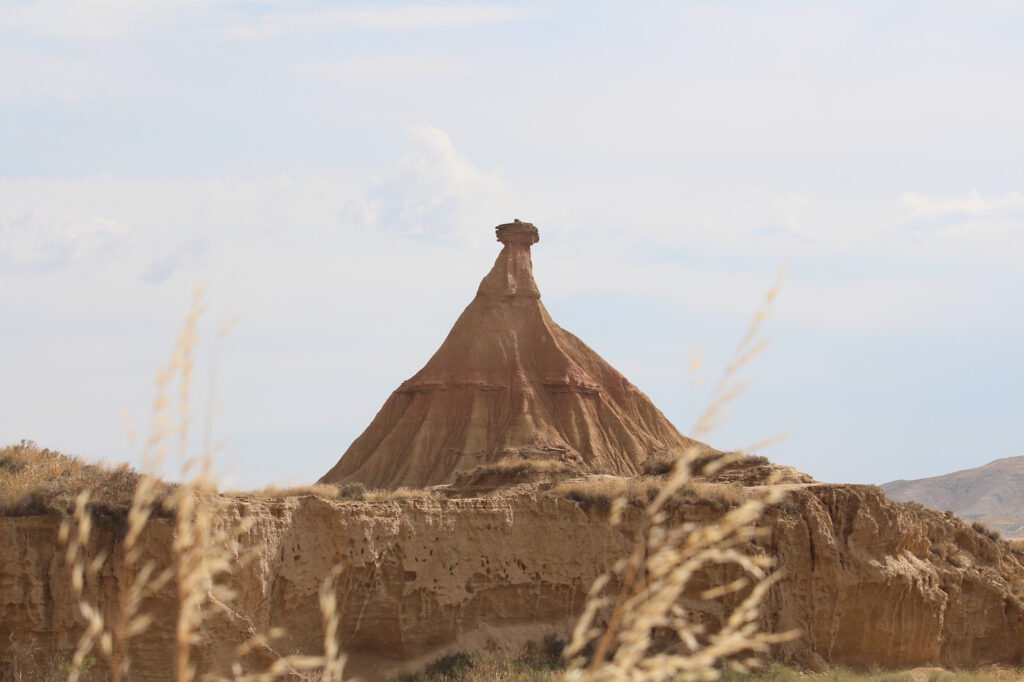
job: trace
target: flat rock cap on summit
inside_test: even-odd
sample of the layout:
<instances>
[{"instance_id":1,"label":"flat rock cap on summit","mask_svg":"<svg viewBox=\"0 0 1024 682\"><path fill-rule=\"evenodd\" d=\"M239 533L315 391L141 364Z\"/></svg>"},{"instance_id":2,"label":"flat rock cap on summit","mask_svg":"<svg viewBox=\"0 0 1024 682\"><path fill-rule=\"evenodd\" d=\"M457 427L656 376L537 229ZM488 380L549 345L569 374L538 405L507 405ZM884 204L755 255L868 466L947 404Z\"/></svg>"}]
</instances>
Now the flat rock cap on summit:
<instances>
[{"instance_id":1,"label":"flat rock cap on summit","mask_svg":"<svg viewBox=\"0 0 1024 682\"><path fill-rule=\"evenodd\" d=\"M642 392L583 342L557 325L544 307L532 272L531 247L540 240L536 226L518 220L495 227L496 238L503 246L491 271L483 278L474 299L459 317L445 341L423 368L393 392L366 430L354 441L335 466L320 479L327 483L359 482L371 488L421 487L454 481L456 472L508 458L558 459L590 472L626 475L638 473L644 460L669 457L696 443L679 432Z\"/></svg>"},{"instance_id":2,"label":"flat rock cap on summit","mask_svg":"<svg viewBox=\"0 0 1024 682\"><path fill-rule=\"evenodd\" d=\"M512 223L499 225L495 229L498 241L506 244L513 243L517 243L531 245L539 242L539 231L532 223L525 223L517 219Z\"/></svg>"}]
</instances>

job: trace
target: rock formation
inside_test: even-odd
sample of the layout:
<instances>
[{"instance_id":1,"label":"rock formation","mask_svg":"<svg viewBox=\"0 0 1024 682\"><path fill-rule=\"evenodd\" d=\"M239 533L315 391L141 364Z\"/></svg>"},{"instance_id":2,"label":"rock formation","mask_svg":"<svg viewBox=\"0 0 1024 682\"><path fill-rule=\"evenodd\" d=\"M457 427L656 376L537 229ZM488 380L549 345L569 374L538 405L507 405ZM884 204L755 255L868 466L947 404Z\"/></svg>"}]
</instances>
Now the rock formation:
<instances>
[{"instance_id":1,"label":"rock formation","mask_svg":"<svg viewBox=\"0 0 1024 682\"><path fill-rule=\"evenodd\" d=\"M545 309L532 273L531 246L540 240L535 226L518 221L496 227L497 239L504 245L491 272L482 280L478 292L427 365L392 394L367 429L359 436L320 482L331 483L360 482L372 488L420 487L452 481L455 472L510 457L560 459L578 464L585 471L624 475L635 474L646 458L671 456L695 442L682 435L645 395L583 342L557 325Z\"/></svg>"},{"instance_id":2,"label":"rock formation","mask_svg":"<svg viewBox=\"0 0 1024 682\"><path fill-rule=\"evenodd\" d=\"M318 611L318 587L336 564L345 567L339 579L340 645L349 655L348 672L371 682L420 667L442 655L485 648L516 648L551 633L565 639L582 609L593 579L630 550L643 525L642 510L632 506L617 527L610 524L606 514L536 486L533 490L462 499L418 498L376 503L330 501L308 496L283 499L215 498L220 523L231 524L244 517L255 523L244 541L257 549L257 557L230 580L238 596L226 610L214 610L195 653L200 672L225 672L240 642L275 625L287 631L272 643L274 652L322 652L322 632ZM802 637L772 648L771 659L817 668L825 664L894 668L930 665L957 667L1024 661L1024 565L1006 543L986 537L952 515L892 502L875 487L807 483L794 485L789 499L762 519L771 532L759 549L777 557L785 578L773 588L762 612L762 628L777 632L798 628ZM84 627L56 538L60 516L0 517L0 666L29 654L66 661ZM153 626L130 642L133 681L166 680L174 659L176 591L172 583L146 601L145 611L155 616ZM107 550L112 557L85 586L85 597L113 619L124 549L124 527L118 519L99 517L93 531L91 551ZM173 520L156 518L141 536L141 561L171 562ZM712 500L688 503L675 510L679 519L711 523L723 512ZM270 650L260 650L247 662L251 671L273 658ZM722 585L734 576L710 575L707 580Z\"/></svg>"}]
</instances>

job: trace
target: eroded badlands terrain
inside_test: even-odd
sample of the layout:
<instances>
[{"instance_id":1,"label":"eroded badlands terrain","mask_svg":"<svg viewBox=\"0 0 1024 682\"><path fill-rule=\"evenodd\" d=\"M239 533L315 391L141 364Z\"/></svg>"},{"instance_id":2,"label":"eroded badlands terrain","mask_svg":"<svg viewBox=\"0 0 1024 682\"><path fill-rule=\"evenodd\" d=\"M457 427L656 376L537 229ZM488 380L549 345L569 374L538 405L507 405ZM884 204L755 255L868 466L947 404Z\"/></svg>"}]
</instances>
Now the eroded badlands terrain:
<instances>
[{"instance_id":1,"label":"eroded badlands terrain","mask_svg":"<svg viewBox=\"0 0 1024 682\"><path fill-rule=\"evenodd\" d=\"M580 612L593 579L630 548L643 521L642 509L631 506L621 524L613 527L601 506L569 500L542 481L481 493L447 491L447 495L376 502L331 501L310 495L275 499L211 497L220 524L246 517L256 520L244 543L258 549L256 559L231 579L238 597L212 617L198 650L200 670L225 670L240 642L275 625L287 634L247 660L252 666L290 652L319 653L323 647L317 588L333 567L340 564L341 644L350 655L349 671L373 680L416 667L444 653L488 647L517 647L552 633L565 638ZM763 614L763 628L775 631L800 629L801 638L777 647L772 658L814 669L826 664L901 667L933 664L952 667L1024 660L1024 565L1005 542L982 535L952 515L895 503L874 487L803 482L790 485L788 500L769 510L762 522L771 532L754 550L775 554L786 577L772 589ZM0 518L0 662L31 648L50 656L71 650L83 627L57 541L57 515ZM172 666L176 598L171 584L144 605L156 618L151 629L131 641L134 680L164 680ZM93 533L93 547L112 553L97 577L86 584L86 598L111 613L124 577L117 570L124 539L124 518L100 515ZM143 536L144 555L164 565L171 560L172 521L154 519ZM678 504L675 518L713 522L729 503L716 498ZM708 574L708 582L730 577Z\"/></svg>"}]
</instances>

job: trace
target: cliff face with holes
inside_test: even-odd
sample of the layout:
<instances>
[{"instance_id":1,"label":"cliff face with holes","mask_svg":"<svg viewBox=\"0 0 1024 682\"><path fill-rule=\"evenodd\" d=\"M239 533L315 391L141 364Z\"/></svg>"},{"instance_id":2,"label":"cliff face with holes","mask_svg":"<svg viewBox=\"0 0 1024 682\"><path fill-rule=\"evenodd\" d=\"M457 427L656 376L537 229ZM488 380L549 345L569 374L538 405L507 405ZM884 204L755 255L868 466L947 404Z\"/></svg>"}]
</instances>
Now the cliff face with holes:
<instances>
[{"instance_id":1,"label":"cliff face with holes","mask_svg":"<svg viewBox=\"0 0 1024 682\"><path fill-rule=\"evenodd\" d=\"M380 503L332 502L309 496L282 500L221 499L219 517L225 524L246 516L256 521L245 542L261 548L255 560L231 579L237 599L212 613L196 656L202 671L226 670L240 641L276 625L287 633L272 643L274 653L321 652L321 629L317 597L319 584L335 565L344 566L338 580L342 647L350 653L349 671L377 680L450 652L492 646L516 647L550 633L567 636L595 576L626 551L642 520L638 508L628 512L622 525L612 528L602 512L528 486L517 493L470 499L417 499ZM824 663L895 667L934 664L953 666L1024 661L1024 566L1005 544L980 535L950 515L894 504L873 487L809 484L795 485L790 498L765 519L772 532L760 548L777 555L786 577L774 587L763 614L764 627L777 631L799 628L802 638L775 648L774 657L814 668ZM83 626L56 541L58 518L38 516L0 520L0 662L7 667L36 655L50 659L70 651ZM172 666L175 608L174 586L168 586L144 605L156 618L152 627L131 642L134 680L164 680ZM113 556L86 586L86 598L110 614L124 576L119 573L124 525L116 519L98 519L91 546ZM171 528L167 521L154 520L143 538L145 556L163 564L170 561ZM683 506L680 517L710 521L722 511L710 503ZM245 660L252 667L266 662L273 652L264 649Z\"/></svg>"}]
</instances>

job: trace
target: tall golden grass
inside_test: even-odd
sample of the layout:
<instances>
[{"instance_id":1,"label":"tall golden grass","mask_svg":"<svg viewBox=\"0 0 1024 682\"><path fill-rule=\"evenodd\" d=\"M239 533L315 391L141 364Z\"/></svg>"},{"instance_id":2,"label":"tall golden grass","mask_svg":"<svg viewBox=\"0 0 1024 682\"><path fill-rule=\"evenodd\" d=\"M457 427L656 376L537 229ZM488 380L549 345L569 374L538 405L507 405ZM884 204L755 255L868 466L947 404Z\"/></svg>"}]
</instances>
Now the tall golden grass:
<instances>
[{"instance_id":1,"label":"tall golden grass","mask_svg":"<svg viewBox=\"0 0 1024 682\"><path fill-rule=\"evenodd\" d=\"M759 494L739 502L712 523L676 522L667 505L679 492L694 484L694 469L700 459L703 474L712 474L742 457L739 453L726 454L707 463L703 449L695 446L678 455L666 479L654 490L646 490L645 525L630 554L594 582L566 653L569 664L567 681L608 681L715 680L721 676L720 662L727 660L732 669L743 673L759 665L772 644L795 637L797 633L768 633L759 631L760 606L779 574L772 572L773 558L751 551L753 542L765 534L756 524L767 507L781 501L785 493L779 485L765 485ZM690 433L702 439L719 424L733 402L746 388L738 374L766 347L761 332L781 285L781 276L756 312L715 389L708 407ZM637 489L626 488L611 504L611 523L619 523L626 505L637 501ZM690 608L694 603L718 601L726 615L713 623ZM698 579L711 571L728 572L737 577L704 590L696 587Z\"/></svg>"},{"instance_id":2,"label":"tall golden grass","mask_svg":"<svg viewBox=\"0 0 1024 682\"><path fill-rule=\"evenodd\" d=\"M86 625L70 661L67 681L79 682L89 656L98 650L114 682L130 678L129 641L147 630L154 616L142 610L145 598L173 582L177 598L173 679L177 682L190 682L201 677L193 659L193 647L202 640L204 625L215 612L227 611L235 596L226 579L246 565L259 547L245 548L241 540L252 524L248 518L228 525L218 522L216 487L209 438L198 456L189 455L188 444L193 420L191 390L194 373L194 353L199 340L198 325L203 312L202 292L198 290L167 367L158 374L150 434L144 446L143 458L149 471L135 478L120 569L125 578L114 613L88 601L84 587L87 580L93 579L109 558L104 551L89 551L92 525L89 489L80 491L73 511L59 529L73 592ZM253 634L238 647L229 675L205 672L201 679L258 682L287 678L341 682L345 659L336 642L340 616L335 593L340 566L324 578L319 597L324 637L323 655L279 655L265 670L246 671L241 661L249 653L259 648L271 650L271 641L282 634L279 630ZM141 561L140 539L158 505L174 518L173 562L168 567ZM184 482L169 489L153 473L174 447L181 462Z\"/></svg>"}]
</instances>

